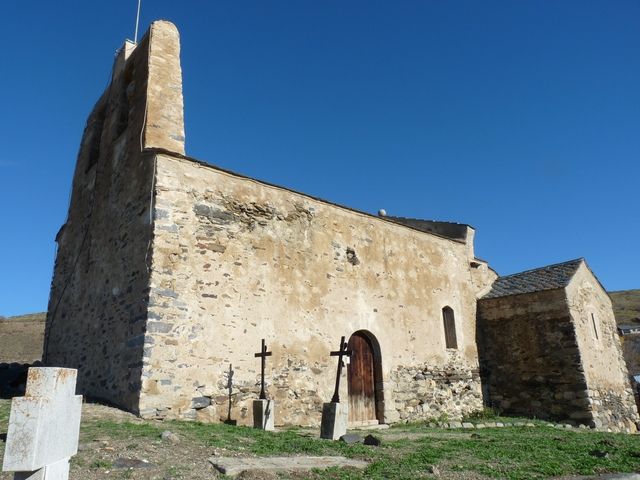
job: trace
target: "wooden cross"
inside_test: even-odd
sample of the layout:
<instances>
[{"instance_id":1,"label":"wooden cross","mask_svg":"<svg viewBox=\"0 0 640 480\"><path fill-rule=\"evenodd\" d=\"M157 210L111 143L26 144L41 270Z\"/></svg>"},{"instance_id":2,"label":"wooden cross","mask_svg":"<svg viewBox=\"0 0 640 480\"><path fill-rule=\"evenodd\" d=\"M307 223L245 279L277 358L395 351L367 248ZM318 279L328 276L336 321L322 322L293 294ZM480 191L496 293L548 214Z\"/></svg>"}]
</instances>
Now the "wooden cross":
<instances>
[{"instance_id":1,"label":"wooden cross","mask_svg":"<svg viewBox=\"0 0 640 480\"><path fill-rule=\"evenodd\" d=\"M272 352L267 352L267 348L265 344L265 339L261 339L261 352L257 353L253 356L261 358L261 390L259 398L262 399L266 399L265 388L265 369L266 357L272 355Z\"/></svg>"},{"instance_id":2,"label":"wooden cross","mask_svg":"<svg viewBox=\"0 0 640 480\"><path fill-rule=\"evenodd\" d=\"M342 357L346 355L351 357L352 351L348 349L348 345L345 341L345 337L343 335L341 338L339 350L330 352L330 356L338 356L339 358L337 370L336 380L334 393L331 402L334 403L340 403L339 394L339 387L342 368L344 364Z\"/></svg>"}]
</instances>

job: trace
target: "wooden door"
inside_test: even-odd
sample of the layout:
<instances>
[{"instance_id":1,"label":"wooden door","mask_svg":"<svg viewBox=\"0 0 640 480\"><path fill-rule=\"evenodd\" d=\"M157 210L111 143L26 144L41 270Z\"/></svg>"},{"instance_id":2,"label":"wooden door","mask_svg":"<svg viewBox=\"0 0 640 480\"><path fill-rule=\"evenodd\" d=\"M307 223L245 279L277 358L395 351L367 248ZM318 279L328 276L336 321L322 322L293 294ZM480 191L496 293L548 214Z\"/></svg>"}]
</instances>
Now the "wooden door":
<instances>
[{"instance_id":1,"label":"wooden door","mask_svg":"<svg viewBox=\"0 0 640 480\"><path fill-rule=\"evenodd\" d=\"M349 412L349 422L369 422L376 419L375 365L374 351L370 341L364 334L356 333L349 338L348 347L352 352L349 365L347 369L348 377Z\"/></svg>"}]
</instances>

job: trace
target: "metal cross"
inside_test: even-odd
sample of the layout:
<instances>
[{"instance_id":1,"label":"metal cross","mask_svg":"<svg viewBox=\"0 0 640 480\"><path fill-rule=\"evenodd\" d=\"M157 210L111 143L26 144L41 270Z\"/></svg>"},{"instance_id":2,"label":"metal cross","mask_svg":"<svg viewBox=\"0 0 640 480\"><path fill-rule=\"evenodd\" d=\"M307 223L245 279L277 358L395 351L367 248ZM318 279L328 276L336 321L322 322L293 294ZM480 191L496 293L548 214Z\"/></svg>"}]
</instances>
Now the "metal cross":
<instances>
[{"instance_id":1,"label":"metal cross","mask_svg":"<svg viewBox=\"0 0 640 480\"><path fill-rule=\"evenodd\" d=\"M267 352L267 348L265 344L265 339L261 339L261 352L257 353L253 356L261 358L261 390L259 398L262 399L266 399L265 388L265 369L266 357L272 355L272 352Z\"/></svg>"},{"instance_id":2,"label":"metal cross","mask_svg":"<svg viewBox=\"0 0 640 480\"><path fill-rule=\"evenodd\" d=\"M339 350L330 352L331 356L339 356L337 371L335 387L334 393L331 402L334 403L340 403L339 394L339 387L342 368L344 364L342 357L346 355L350 357L352 353L352 351L348 349L348 345L345 341L345 337L343 335L341 338Z\"/></svg>"}]
</instances>

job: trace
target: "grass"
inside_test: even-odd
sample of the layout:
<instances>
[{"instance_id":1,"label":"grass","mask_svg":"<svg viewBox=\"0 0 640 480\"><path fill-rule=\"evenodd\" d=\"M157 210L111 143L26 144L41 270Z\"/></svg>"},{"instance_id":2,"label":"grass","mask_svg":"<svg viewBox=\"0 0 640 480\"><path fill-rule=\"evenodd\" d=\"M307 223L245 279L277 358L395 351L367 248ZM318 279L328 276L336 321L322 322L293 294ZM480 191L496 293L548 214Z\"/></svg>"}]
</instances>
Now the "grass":
<instances>
[{"instance_id":1,"label":"grass","mask_svg":"<svg viewBox=\"0 0 640 480\"><path fill-rule=\"evenodd\" d=\"M7 427L9 418L11 402L9 401L4 401L0 402L0 430Z\"/></svg>"},{"instance_id":2,"label":"grass","mask_svg":"<svg viewBox=\"0 0 640 480\"><path fill-rule=\"evenodd\" d=\"M159 424L145 423L119 423L100 421L83 426L83 437L106 437L117 439L158 439L162 431L169 430L192 442L250 456L293 455L339 455L371 461L371 465L364 471L333 469L305 474L306 478L325 479L384 479L388 478L409 479L424 477L429 466L436 465L440 468L456 472L473 471L491 478L505 478L513 480L538 479L570 474L583 475L612 472L631 472L640 470L640 436L631 435L557 429L539 424L535 427L490 428L479 430L443 430L427 428L421 423L398 426L389 430L394 439L406 433L408 438L384 441L386 432L377 433L384 439L380 448L320 440L306 430L289 429L276 433L266 432L250 428L174 421ZM482 418L498 419L488 412Z\"/></svg>"},{"instance_id":3,"label":"grass","mask_svg":"<svg viewBox=\"0 0 640 480\"><path fill-rule=\"evenodd\" d=\"M317 430L292 428L273 433L245 427L180 421L122 423L104 420L86 420L81 427L81 441L107 440L111 445L118 444L127 445L128 451L138 445L161 444L160 434L167 429L181 437L180 447L216 448L225 451L224 455L255 456L294 455L340 455L369 461L370 465L364 471L334 468L312 472L284 474L282 478L339 479L407 479L432 478L429 468L434 466L452 476L459 472L474 472L488 477L515 480L541 479L563 475L585 475L603 473L633 472L640 470L640 436L553 428L536 421L536 427L487 428L478 430L442 430L427 427L424 422L396 426L385 431L372 432L383 440L381 446L377 447L319 440ZM87 468L92 471L108 470L113 465L109 459L84 456L86 460L72 459L72 468ZM190 478L188 460L183 465L175 457L170 465L162 467L170 478ZM0 432L6 431L10 403L3 400L0 404ZM494 412L486 411L476 415L477 419L501 420ZM127 472L119 472L117 478L129 478ZM510 418L504 420L529 422L531 420Z\"/></svg>"},{"instance_id":4,"label":"grass","mask_svg":"<svg viewBox=\"0 0 640 480\"><path fill-rule=\"evenodd\" d=\"M341 477L332 476L332 472L317 473L314 478L382 479L386 478L409 479L424 476L428 466L437 464L440 469L463 472L472 471L494 478L505 478L514 480L539 479L568 474L589 474L611 472L634 472L640 467L640 443L636 436L608 434L589 432L570 432L547 427L523 428L485 429L471 434L460 431L450 432L454 434L441 439L435 431L418 440L390 442L380 451L376 451L373 463L363 472L352 472ZM606 459L591 455L595 451L607 453Z\"/></svg>"},{"instance_id":5,"label":"grass","mask_svg":"<svg viewBox=\"0 0 640 480\"><path fill-rule=\"evenodd\" d=\"M339 442L326 442L310 436L302 430L293 428L276 433L267 432L243 426L233 426L222 424L206 424L195 422L167 421L160 423L119 423L107 421L95 421L83 425L81 429L83 441L91 441L106 437L116 440L126 440L130 442L143 439L157 440L163 431L168 430L197 444L250 454L254 456L283 455L303 454L308 455L326 455L337 454L352 456L365 454L369 450L361 444L358 448Z\"/></svg>"},{"instance_id":6,"label":"grass","mask_svg":"<svg viewBox=\"0 0 640 480\"><path fill-rule=\"evenodd\" d=\"M182 473L180 469L174 466L170 466L166 471L166 475L171 477L178 478L182 478Z\"/></svg>"},{"instance_id":7,"label":"grass","mask_svg":"<svg viewBox=\"0 0 640 480\"><path fill-rule=\"evenodd\" d=\"M107 469L112 467L112 462L105 460L101 459L97 459L90 464L90 468L93 469Z\"/></svg>"},{"instance_id":8,"label":"grass","mask_svg":"<svg viewBox=\"0 0 640 480\"><path fill-rule=\"evenodd\" d=\"M93 441L99 438L108 437L115 440L132 440L148 438L156 439L160 436L161 432L167 429L153 423L134 423L128 422L120 423L112 421L103 420L93 421L83 423L81 427L81 433L84 441Z\"/></svg>"},{"instance_id":9,"label":"grass","mask_svg":"<svg viewBox=\"0 0 640 480\"><path fill-rule=\"evenodd\" d=\"M424 454L429 450L435 461L450 459L456 459L454 469L475 471L494 478L524 479L573 474L589 474L611 472L632 472L640 467L640 444L636 437L588 432L559 431L549 427L493 429L474 433L470 439L459 439L435 444L432 442L417 449ZM607 455L606 457L595 456L592 452Z\"/></svg>"},{"instance_id":10,"label":"grass","mask_svg":"<svg viewBox=\"0 0 640 480\"><path fill-rule=\"evenodd\" d=\"M495 409L487 407L484 407L483 409L473 412L462 419L464 421L484 421L488 420L495 421L501 421L503 420L500 416L499 412ZM506 421L510 421L510 419Z\"/></svg>"}]
</instances>

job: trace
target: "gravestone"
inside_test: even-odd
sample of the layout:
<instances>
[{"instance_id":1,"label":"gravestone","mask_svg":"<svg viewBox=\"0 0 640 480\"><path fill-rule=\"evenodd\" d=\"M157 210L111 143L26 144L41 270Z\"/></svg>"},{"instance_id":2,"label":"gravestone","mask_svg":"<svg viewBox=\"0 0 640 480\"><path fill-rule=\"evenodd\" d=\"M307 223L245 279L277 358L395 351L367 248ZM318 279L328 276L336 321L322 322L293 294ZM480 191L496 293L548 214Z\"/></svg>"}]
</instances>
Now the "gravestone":
<instances>
[{"instance_id":1,"label":"gravestone","mask_svg":"<svg viewBox=\"0 0 640 480\"><path fill-rule=\"evenodd\" d=\"M272 352L268 352L265 343L265 339L262 339L261 344L261 352L255 354L256 358L261 358L261 390L259 399L253 401L253 412L254 428L272 431L274 430L275 404L272 400L267 399L265 388L265 369L266 357L272 355Z\"/></svg>"},{"instance_id":2,"label":"gravestone","mask_svg":"<svg viewBox=\"0 0 640 480\"><path fill-rule=\"evenodd\" d=\"M343 365L343 356L350 356L352 352L347 347L344 336L341 336L340 347L338 351L330 352L330 356L338 356L338 363L334 393L331 402L323 403L320 438L336 440L346 434L348 418L348 405L340 403L339 393L340 381Z\"/></svg>"},{"instance_id":3,"label":"gravestone","mask_svg":"<svg viewBox=\"0 0 640 480\"><path fill-rule=\"evenodd\" d=\"M77 370L73 369L45 367L31 368L28 373L25 396L13 398L11 408L3 465L3 471L15 471L14 480L67 480L69 471L69 458L77 453L82 401L82 396L75 394Z\"/></svg>"},{"instance_id":4,"label":"gravestone","mask_svg":"<svg viewBox=\"0 0 640 480\"><path fill-rule=\"evenodd\" d=\"M254 428L270 431L275 430L274 425L274 400L264 399L253 400L253 412Z\"/></svg>"}]
</instances>

